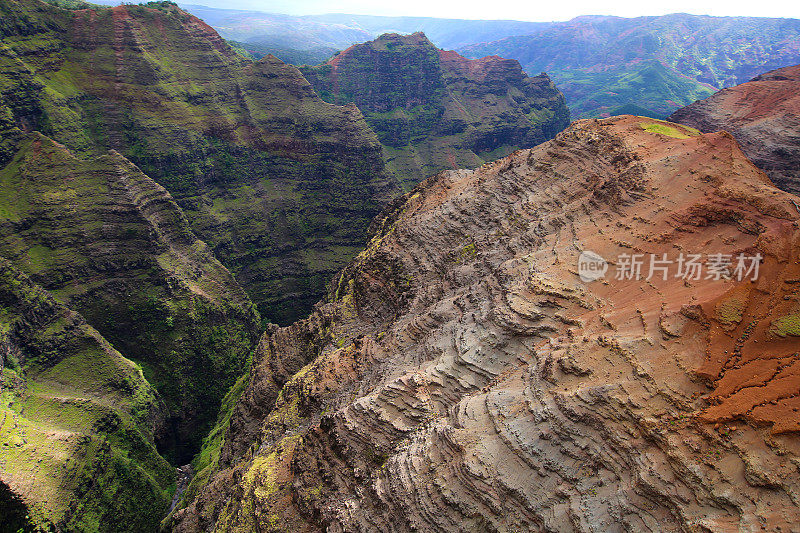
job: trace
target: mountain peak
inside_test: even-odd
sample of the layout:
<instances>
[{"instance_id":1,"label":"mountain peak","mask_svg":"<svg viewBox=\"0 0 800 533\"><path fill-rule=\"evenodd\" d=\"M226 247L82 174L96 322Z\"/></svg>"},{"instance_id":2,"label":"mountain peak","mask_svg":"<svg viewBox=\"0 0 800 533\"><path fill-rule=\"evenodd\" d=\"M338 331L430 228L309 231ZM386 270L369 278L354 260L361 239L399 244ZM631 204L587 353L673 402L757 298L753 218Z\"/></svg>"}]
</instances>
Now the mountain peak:
<instances>
[{"instance_id":1,"label":"mountain peak","mask_svg":"<svg viewBox=\"0 0 800 533\"><path fill-rule=\"evenodd\" d=\"M353 102L358 106L386 149L387 165L400 182L410 186L427 176L446 168L475 167L490 159L522 147L530 147L551 137L567 125L567 109L560 94L547 76L527 77L518 61L494 56L473 60L465 58L456 52L437 49L421 31L410 35L386 34L372 41L352 46L321 66L300 68L322 99L337 104Z\"/></svg>"}]
</instances>

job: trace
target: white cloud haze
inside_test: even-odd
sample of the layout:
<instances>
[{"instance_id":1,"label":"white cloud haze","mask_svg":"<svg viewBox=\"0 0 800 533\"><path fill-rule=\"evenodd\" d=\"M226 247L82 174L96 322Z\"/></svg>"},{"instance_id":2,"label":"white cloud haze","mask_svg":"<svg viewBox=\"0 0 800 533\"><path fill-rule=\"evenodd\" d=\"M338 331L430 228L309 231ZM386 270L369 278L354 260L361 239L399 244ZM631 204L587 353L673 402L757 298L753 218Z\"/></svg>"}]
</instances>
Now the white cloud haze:
<instances>
[{"instance_id":1,"label":"white cloud haze","mask_svg":"<svg viewBox=\"0 0 800 533\"><path fill-rule=\"evenodd\" d=\"M751 16L800 18L800 2L781 0L764 0L757 2L740 0L722 1L675 0L668 2L649 2L638 0L627 0L612 2L600 2L585 0L567 2L502 0L476 2L453 0L406 0L399 2L376 2L368 0L340 0L335 2L320 0L183 0L187 3L203 4L211 7L254 10L295 15L333 13L350 13L355 14L424 16L448 18L487 19L509 19L531 21L550 21L567 20L580 15L612 15L628 17L674 13L685 13L720 16Z\"/></svg>"}]
</instances>

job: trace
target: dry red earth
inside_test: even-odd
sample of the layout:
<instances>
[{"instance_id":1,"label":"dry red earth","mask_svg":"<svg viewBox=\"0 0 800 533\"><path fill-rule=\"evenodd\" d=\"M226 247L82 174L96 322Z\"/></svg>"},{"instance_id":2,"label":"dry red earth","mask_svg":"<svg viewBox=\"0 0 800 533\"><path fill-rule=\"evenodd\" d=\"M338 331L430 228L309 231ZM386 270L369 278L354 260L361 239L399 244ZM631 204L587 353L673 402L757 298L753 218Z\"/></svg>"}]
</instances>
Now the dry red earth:
<instances>
[{"instance_id":1,"label":"dry red earth","mask_svg":"<svg viewBox=\"0 0 800 533\"><path fill-rule=\"evenodd\" d=\"M706 99L694 103L674 113L669 119L709 132L724 130L730 132L740 144L745 154L770 176L778 187L797 194L800 190L800 65L776 70L759 76L749 82L723 90Z\"/></svg>"},{"instance_id":2,"label":"dry red earth","mask_svg":"<svg viewBox=\"0 0 800 533\"><path fill-rule=\"evenodd\" d=\"M294 531L796 531L800 522L797 462L800 458L798 396L800 215L793 196L775 188L726 132L703 135L678 125L631 116L577 122L554 140L471 171L447 171L428 180L376 219L373 243L338 278L327 301L309 319L264 335L249 384L234 412L217 475L172 522L176 530ZM682 279L673 263L666 279L615 279L624 254L677 258L682 254L701 254L705 269L700 279ZM706 278L710 254L762 256L756 280ZM610 260L605 279L585 283L577 273L578 255L588 249Z\"/></svg>"}]
</instances>

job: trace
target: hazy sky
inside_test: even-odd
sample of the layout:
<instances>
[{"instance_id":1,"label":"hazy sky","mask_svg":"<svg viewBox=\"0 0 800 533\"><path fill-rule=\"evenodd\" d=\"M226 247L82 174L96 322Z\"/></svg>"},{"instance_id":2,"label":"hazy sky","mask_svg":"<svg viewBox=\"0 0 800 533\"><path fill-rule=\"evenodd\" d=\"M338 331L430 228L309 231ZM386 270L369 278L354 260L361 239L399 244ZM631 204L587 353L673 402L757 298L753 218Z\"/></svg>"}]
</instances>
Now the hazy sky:
<instances>
[{"instance_id":1,"label":"hazy sky","mask_svg":"<svg viewBox=\"0 0 800 533\"><path fill-rule=\"evenodd\" d=\"M593 14L631 17L645 15L656 15L679 12L720 16L752 16L800 18L800 3L796 0L673 0L666 2L639 0L629 0L602 2L586 0L556 1L483 0L479 2L458 0L406 0L387 2L379 2L366 0L183 0L183 2L223 8L245 9L292 14L346 13L384 15L405 15L481 19L510 19L536 21L567 20L579 15Z\"/></svg>"}]
</instances>

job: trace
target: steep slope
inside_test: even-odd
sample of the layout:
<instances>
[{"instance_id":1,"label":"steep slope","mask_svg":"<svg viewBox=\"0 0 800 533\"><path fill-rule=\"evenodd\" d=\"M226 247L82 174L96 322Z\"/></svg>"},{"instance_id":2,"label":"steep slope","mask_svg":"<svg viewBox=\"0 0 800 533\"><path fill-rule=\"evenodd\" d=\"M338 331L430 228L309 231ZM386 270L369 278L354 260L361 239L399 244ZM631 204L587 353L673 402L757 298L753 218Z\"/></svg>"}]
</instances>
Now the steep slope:
<instances>
[{"instance_id":1,"label":"steep slope","mask_svg":"<svg viewBox=\"0 0 800 533\"><path fill-rule=\"evenodd\" d=\"M446 171L426 181L375 219L372 243L340 276L328 299L306 320L267 333L261 341L249 383L232 415L217 475L171 522L174 531L698 531L793 530L800 521L798 494L800 366L797 322L800 233L795 197L774 188L725 132L703 135L686 127L637 117L579 121L551 141L474 170ZM588 249L608 259L606 279L599 279L578 266L579 255ZM626 275L625 254L643 254L642 279ZM648 276L651 254L674 261L665 273ZM735 273L739 253L761 270ZM700 254L701 275L686 275L691 254ZM714 270L714 254L731 254L733 265Z\"/></svg>"},{"instance_id":2,"label":"steep slope","mask_svg":"<svg viewBox=\"0 0 800 533\"><path fill-rule=\"evenodd\" d=\"M706 132L724 130L730 132L737 140L745 154L770 177L775 184L782 189L800 195L800 66L793 66L769 72L741 85L723 90L704 100L696 102L675 112L669 120L692 126Z\"/></svg>"},{"instance_id":3,"label":"steep slope","mask_svg":"<svg viewBox=\"0 0 800 533\"><path fill-rule=\"evenodd\" d=\"M564 94L574 117L593 117L619 114L621 105L635 105L663 118L675 110L719 89L741 83L766 71L800 62L800 20L789 19L742 17L717 17L674 14L665 16L628 18L601 16L588 16L557 24L534 35L511 37L494 42L469 46L458 51L468 57L480 57L494 54L518 60L527 72L546 71Z\"/></svg>"},{"instance_id":4,"label":"steep slope","mask_svg":"<svg viewBox=\"0 0 800 533\"><path fill-rule=\"evenodd\" d=\"M242 58L207 25L168 2L67 11L33 0L5 0L0 6L0 68L2 113L25 131L40 130L80 156L102 154L108 149L118 150L169 191L188 216L192 230L211 246L216 256L237 276L266 319L284 323L306 314L332 276L363 246L367 224L391 190L383 172L379 143L354 106L340 107L322 102L296 69L270 57L256 63Z\"/></svg>"},{"instance_id":5,"label":"steep slope","mask_svg":"<svg viewBox=\"0 0 800 533\"><path fill-rule=\"evenodd\" d=\"M122 356L76 312L63 306L4 259L0 258L0 450L0 529L8 531L88 531L153 531L168 508L170 487L175 471L156 451L152 437L165 422L166 408L144 378L140 367Z\"/></svg>"},{"instance_id":6,"label":"steep slope","mask_svg":"<svg viewBox=\"0 0 800 533\"><path fill-rule=\"evenodd\" d=\"M563 98L545 74L532 78L526 76L517 62L496 57L470 61L453 52L436 49L421 32L410 35L386 34L373 41L351 47L320 66L300 69L324 100L334 103L356 103L383 145L387 167L407 186L414 185L425 177L441 170L464 167L471 168L521 147L529 147L549 139L568 124L568 113Z\"/></svg>"},{"instance_id":7,"label":"steep slope","mask_svg":"<svg viewBox=\"0 0 800 533\"><path fill-rule=\"evenodd\" d=\"M216 417L221 399L247 367L258 329L256 314L248 298L229 273L191 232L184 216L167 192L117 153L86 160L77 159L62 146L38 133L28 135L15 158L0 171L0 254L64 304L82 314L90 324L127 357L142 365L148 380L157 388L169 406L169 421L158 435L160 449L174 460L187 462Z\"/></svg>"}]
</instances>

